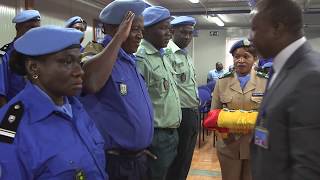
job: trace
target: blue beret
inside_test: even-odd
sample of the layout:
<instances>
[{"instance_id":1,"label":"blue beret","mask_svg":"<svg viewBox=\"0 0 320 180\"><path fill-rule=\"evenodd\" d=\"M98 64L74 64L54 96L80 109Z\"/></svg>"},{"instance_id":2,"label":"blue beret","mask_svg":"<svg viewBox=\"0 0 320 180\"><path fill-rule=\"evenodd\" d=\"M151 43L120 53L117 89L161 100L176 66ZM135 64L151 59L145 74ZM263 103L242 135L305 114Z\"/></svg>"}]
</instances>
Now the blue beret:
<instances>
[{"instance_id":1,"label":"blue beret","mask_svg":"<svg viewBox=\"0 0 320 180\"><path fill-rule=\"evenodd\" d=\"M263 70L264 68L268 68L272 67L273 63L272 62L268 62L266 63L262 66Z\"/></svg>"},{"instance_id":2,"label":"blue beret","mask_svg":"<svg viewBox=\"0 0 320 180\"><path fill-rule=\"evenodd\" d=\"M68 28L77 23L82 23L85 21L79 16L75 16L70 18L65 22L65 27L67 27Z\"/></svg>"},{"instance_id":3,"label":"blue beret","mask_svg":"<svg viewBox=\"0 0 320 180\"><path fill-rule=\"evenodd\" d=\"M192 25L192 26L196 24L196 20L192 17L186 16L180 16L175 18L171 21L171 25L173 26L180 25Z\"/></svg>"},{"instance_id":4,"label":"blue beret","mask_svg":"<svg viewBox=\"0 0 320 180\"><path fill-rule=\"evenodd\" d=\"M142 14L144 18L144 25L145 27L153 25L163 20L170 18L170 14L169 10L163 7L159 6L152 6L145 9Z\"/></svg>"},{"instance_id":5,"label":"blue beret","mask_svg":"<svg viewBox=\"0 0 320 180\"><path fill-rule=\"evenodd\" d=\"M146 5L144 1L140 0L114 0L114 1L107 5L100 13L99 18L103 23L110 24L114 24L116 25L121 24L122 21L128 11L132 11L136 16L140 16L143 11L146 7Z\"/></svg>"},{"instance_id":6,"label":"blue beret","mask_svg":"<svg viewBox=\"0 0 320 180\"><path fill-rule=\"evenodd\" d=\"M25 10L19 13L12 19L12 23L21 23L34 19L40 20L40 16L41 18L39 11L35 10Z\"/></svg>"},{"instance_id":7,"label":"blue beret","mask_svg":"<svg viewBox=\"0 0 320 180\"><path fill-rule=\"evenodd\" d=\"M244 47L250 47L251 45L250 41L246 39L242 39L244 40L240 40L235 43L234 43L229 52L230 52L232 55L234 51L239 48Z\"/></svg>"},{"instance_id":8,"label":"blue beret","mask_svg":"<svg viewBox=\"0 0 320 180\"><path fill-rule=\"evenodd\" d=\"M14 47L16 51L23 54L32 56L36 56L48 54L60 51L72 45L80 45L80 40L83 36L83 33L73 28L66 28L55 26L43 26L41 27L33 28L25 33L24 35L17 39L14 43Z\"/></svg>"}]
</instances>

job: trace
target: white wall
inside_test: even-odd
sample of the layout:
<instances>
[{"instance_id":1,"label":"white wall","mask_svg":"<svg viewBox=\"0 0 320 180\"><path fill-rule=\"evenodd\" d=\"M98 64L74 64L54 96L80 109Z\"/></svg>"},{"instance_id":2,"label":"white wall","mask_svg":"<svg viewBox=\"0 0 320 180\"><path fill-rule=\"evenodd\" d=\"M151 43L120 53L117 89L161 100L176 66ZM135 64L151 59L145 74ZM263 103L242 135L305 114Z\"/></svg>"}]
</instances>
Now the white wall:
<instances>
[{"instance_id":1,"label":"white wall","mask_svg":"<svg viewBox=\"0 0 320 180\"><path fill-rule=\"evenodd\" d=\"M219 61L224 63L225 55L226 33L226 31L219 31L219 36L210 36L210 30L199 30L199 32L198 37L194 37L194 48L193 53L194 62L196 70L197 80L198 84L201 85L206 83L207 75L209 71L210 70L215 68L215 63Z\"/></svg>"},{"instance_id":2,"label":"white wall","mask_svg":"<svg viewBox=\"0 0 320 180\"><path fill-rule=\"evenodd\" d=\"M15 28L15 24L12 23L12 20L16 13L20 8L24 6L24 3L22 3L22 0L0 0L0 23L1 21L0 30L0 48L4 45L11 42L15 36L16 34Z\"/></svg>"},{"instance_id":3,"label":"white wall","mask_svg":"<svg viewBox=\"0 0 320 180\"><path fill-rule=\"evenodd\" d=\"M306 32L306 36L314 50L318 51L319 53L320 51L320 30L315 30L313 31L308 31Z\"/></svg>"},{"instance_id":4,"label":"white wall","mask_svg":"<svg viewBox=\"0 0 320 180\"><path fill-rule=\"evenodd\" d=\"M223 62L226 67L226 60L228 53L229 47L227 50L227 44L228 40L232 39L243 38L247 38L249 34L249 29L230 28L226 30L215 30L219 32L219 36L210 36L210 31L216 31L214 30L199 30L198 37L194 37L193 42L189 47L190 51L194 53L193 55L195 67L196 68L197 80L198 84L201 85L206 83L207 75L208 71L215 68L215 63L219 61ZM316 30L307 30L305 34L311 45L315 50L320 52L320 30L318 29Z\"/></svg>"},{"instance_id":5,"label":"white wall","mask_svg":"<svg viewBox=\"0 0 320 180\"><path fill-rule=\"evenodd\" d=\"M232 61L232 57L228 54L229 48L230 44L226 44L234 41L231 40L242 38L240 39L247 38L249 34L249 29L234 28L230 28L225 30L199 30L198 37L194 37L194 57L193 55L196 71L198 84L201 85L206 83L207 75L210 70L215 69L215 64L219 61L224 64L226 70L230 64L230 61ZM210 31L218 31L220 36L210 36ZM227 58L229 58L228 63L227 62Z\"/></svg>"}]
</instances>

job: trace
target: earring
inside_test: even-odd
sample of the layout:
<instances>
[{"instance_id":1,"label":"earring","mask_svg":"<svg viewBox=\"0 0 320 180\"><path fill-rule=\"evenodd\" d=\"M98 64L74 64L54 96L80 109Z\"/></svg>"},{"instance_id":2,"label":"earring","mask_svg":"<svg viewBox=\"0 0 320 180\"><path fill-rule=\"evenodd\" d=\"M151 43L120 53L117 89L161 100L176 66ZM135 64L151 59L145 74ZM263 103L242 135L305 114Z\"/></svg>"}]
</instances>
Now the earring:
<instances>
[{"instance_id":1,"label":"earring","mask_svg":"<svg viewBox=\"0 0 320 180\"><path fill-rule=\"evenodd\" d=\"M33 75L32 76L33 79L38 79L38 75L35 74Z\"/></svg>"}]
</instances>

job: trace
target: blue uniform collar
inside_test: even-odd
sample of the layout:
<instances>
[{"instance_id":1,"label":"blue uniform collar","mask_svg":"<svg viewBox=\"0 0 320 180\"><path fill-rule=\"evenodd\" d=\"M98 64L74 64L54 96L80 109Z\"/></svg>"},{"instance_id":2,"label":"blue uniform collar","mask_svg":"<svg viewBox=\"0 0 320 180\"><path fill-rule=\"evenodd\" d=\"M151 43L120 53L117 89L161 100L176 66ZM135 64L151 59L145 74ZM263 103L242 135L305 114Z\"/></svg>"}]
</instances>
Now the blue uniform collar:
<instances>
[{"instance_id":1,"label":"blue uniform collar","mask_svg":"<svg viewBox=\"0 0 320 180\"><path fill-rule=\"evenodd\" d=\"M121 47L118 54L118 58L121 59L128 60L130 63L135 64L136 60L136 56L135 55L126 53ZM107 45L108 44L109 44L112 39L112 37L110 35L106 34L103 41L103 46L106 47Z\"/></svg>"},{"instance_id":2,"label":"blue uniform collar","mask_svg":"<svg viewBox=\"0 0 320 180\"><path fill-rule=\"evenodd\" d=\"M36 111L31 111L33 112L29 114L31 123L35 123L39 121L43 120L48 116L54 112L61 112L69 116L70 117L66 111L68 111L72 110L71 109L71 105L78 109L81 109L81 104L73 97L65 97L67 98L69 103L65 104L66 105L67 105L66 109L68 110L65 111L60 109L61 107L59 108L55 105L47 94L46 94L41 90L39 91L40 88L37 87L30 82L28 81L25 88L22 92L24 100L23 102L26 106L27 107L32 107L32 109L36 109Z\"/></svg>"},{"instance_id":3,"label":"blue uniform collar","mask_svg":"<svg viewBox=\"0 0 320 180\"><path fill-rule=\"evenodd\" d=\"M56 111L62 112L63 113L67 115L71 118L73 117L72 110L71 106L67 97L64 97L64 104L61 106L59 106L55 105L51 98L44 92L41 88L34 84L32 84L37 91L38 91L52 103L56 109Z\"/></svg>"},{"instance_id":4,"label":"blue uniform collar","mask_svg":"<svg viewBox=\"0 0 320 180\"><path fill-rule=\"evenodd\" d=\"M245 86L250 79L250 73L244 76L239 76L238 74L238 79L240 83L241 89L243 90Z\"/></svg>"}]
</instances>

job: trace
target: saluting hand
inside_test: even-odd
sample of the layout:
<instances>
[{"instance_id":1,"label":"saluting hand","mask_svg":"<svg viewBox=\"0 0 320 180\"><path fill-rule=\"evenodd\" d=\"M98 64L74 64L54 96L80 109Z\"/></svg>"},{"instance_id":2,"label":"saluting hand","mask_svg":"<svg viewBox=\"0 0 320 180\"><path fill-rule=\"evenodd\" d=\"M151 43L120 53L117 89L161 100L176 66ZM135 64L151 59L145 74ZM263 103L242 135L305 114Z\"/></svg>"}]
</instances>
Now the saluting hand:
<instances>
[{"instance_id":1,"label":"saluting hand","mask_svg":"<svg viewBox=\"0 0 320 180\"><path fill-rule=\"evenodd\" d=\"M119 36L120 40L122 40L123 43L128 37L131 29L131 27L132 23L135 16L135 15L132 11L128 11L124 18L119 26L119 27L116 33L116 36Z\"/></svg>"}]
</instances>

